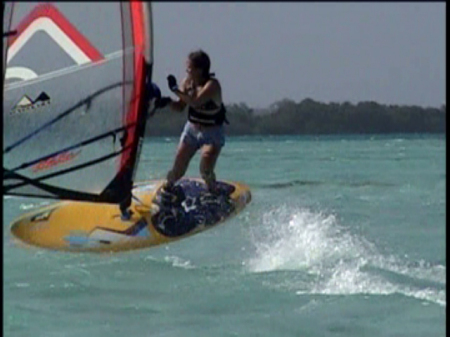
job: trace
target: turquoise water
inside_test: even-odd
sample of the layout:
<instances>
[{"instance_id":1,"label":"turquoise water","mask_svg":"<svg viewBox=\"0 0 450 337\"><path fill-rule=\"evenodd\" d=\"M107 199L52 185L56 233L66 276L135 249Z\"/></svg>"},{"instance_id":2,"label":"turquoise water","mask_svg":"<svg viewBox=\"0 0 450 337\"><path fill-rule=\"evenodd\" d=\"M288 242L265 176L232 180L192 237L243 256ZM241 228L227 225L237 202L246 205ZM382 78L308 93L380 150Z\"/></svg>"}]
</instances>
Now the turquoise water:
<instances>
[{"instance_id":1,"label":"turquoise water","mask_svg":"<svg viewBox=\"0 0 450 337\"><path fill-rule=\"evenodd\" d=\"M21 213L47 203L43 200L4 197L4 336L184 336L422 336L445 336L446 287L445 226L446 181L444 136L391 136L313 137L251 137L229 138L216 168L219 179L241 181L250 185L254 200L243 212L223 225L179 242L151 249L107 255L73 254L17 247L11 240L8 224ZM137 180L162 178L172 162L177 138L158 138L145 141ZM198 176L199 157L195 156L186 175Z\"/></svg>"}]
</instances>

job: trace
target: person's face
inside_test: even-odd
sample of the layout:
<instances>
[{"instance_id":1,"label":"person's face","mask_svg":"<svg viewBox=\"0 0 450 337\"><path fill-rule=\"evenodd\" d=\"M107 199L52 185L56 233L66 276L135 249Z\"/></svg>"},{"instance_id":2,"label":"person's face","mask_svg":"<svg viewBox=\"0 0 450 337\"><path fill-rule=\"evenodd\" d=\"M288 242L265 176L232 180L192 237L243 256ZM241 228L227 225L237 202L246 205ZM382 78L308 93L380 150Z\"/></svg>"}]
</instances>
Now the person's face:
<instances>
[{"instance_id":1,"label":"person's face","mask_svg":"<svg viewBox=\"0 0 450 337\"><path fill-rule=\"evenodd\" d=\"M190 78L197 79L201 78L202 73L201 69L195 67L191 60L188 59L186 62L186 72Z\"/></svg>"}]
</instances>

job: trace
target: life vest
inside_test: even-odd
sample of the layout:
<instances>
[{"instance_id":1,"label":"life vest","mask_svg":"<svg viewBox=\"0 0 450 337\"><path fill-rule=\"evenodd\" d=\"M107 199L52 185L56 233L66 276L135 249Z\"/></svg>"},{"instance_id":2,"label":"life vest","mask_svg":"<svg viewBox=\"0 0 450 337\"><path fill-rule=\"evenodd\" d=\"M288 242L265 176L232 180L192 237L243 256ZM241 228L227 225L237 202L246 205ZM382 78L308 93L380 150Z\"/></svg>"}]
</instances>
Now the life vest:
<instances>
[{"instance_id":1,"label":"life vest","mask_svg":"<svg viewBox=\"0 0 450 337\"><path fill-rule=\"evenodd\" d=\"M209 100L209 101L196 108L189 106L188 113L188 120L193 123L195 123L206 126L221 125L224 123L229 124L229 122L226 117L226 108L222 102L219 107L213 100ZM192 93L193 87L188 88L188 92ZM213 72L210 77L214 76Z\"/></svg>"},{"instance_id":2,"label":"life vest","mask_svg":"<svg viewBox=\"0 0 450 337\"><path fill-rule=\"evenodd\" d=\"M193 108L192 106L189 106L188 113L188 120L191 122L196 123L207 126L218 125L222 125L224 122L229 125L229 123L226 117L226 109L223 103L218 107L216 103L211 100L197 108ZM212 111L217 111L213 114Z\"/></svg>"}]
</instances>

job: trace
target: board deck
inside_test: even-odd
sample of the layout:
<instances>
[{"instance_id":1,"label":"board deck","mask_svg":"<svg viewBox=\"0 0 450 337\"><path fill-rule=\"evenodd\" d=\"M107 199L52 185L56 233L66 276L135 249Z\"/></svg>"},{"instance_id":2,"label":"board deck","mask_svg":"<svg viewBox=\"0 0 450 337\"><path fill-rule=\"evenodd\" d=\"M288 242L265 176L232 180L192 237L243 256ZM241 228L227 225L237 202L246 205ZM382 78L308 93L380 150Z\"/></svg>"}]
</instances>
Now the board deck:
<instances>
[{"instance_id":1,"label":"board deck","mask_svg":"<svg viewBox=\"0 0 450 337\"><path fill-rule=\"evenodd\" d=\"M229 219L241 211L251 200L251 195L249 187L237 182L217 181L218 192L214 194L209 193L203 181L197 178L184 178L177 182L176 186L183 191L184 197L179 198L178 202L168 205L161 205L159 191L163 181L147 181L136 184L133 190L133 199L130 209L132 213L130 220L123 220L118 205L101 203L66 201L53 204L24 215L15 220L11 226L12 235L23 243L48 249L68 251L113 252L145 248L167 243L187 237L211 228Z\"/></svg>"}]
</instances>

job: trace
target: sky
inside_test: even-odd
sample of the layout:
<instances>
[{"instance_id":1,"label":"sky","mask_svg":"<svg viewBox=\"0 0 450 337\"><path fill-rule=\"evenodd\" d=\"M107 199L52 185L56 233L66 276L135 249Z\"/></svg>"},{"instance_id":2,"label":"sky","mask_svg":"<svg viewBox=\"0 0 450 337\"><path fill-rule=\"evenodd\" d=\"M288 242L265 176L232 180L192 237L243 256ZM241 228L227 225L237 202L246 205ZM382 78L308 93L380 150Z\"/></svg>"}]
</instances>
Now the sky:
<instances>
[{"instance_id":1,"label":"sky","mask_svg":"<svg viewBox=\"0 0 450 337\"><path fill-rule=\"evenodd\" d=\"M153 7L154 47L154 64L153 81L159 85L164 95L169 95L166 78L168 74L174 74L180 82L185 75L185 61L189 52L202 47L211 57L211 71L215 72L221 84L225 104L244 102L252 108L264 108L275 102L286 98L299 102L306 98L327 103L348 101L354 104L363 101L375 101L382 104L417 105L425 107L439 107L446 102L445 90L446 80L445 2L427 3L393 3L351 2L347 3L269 2L154 2Z\"/></svg>"}]
</instances>

